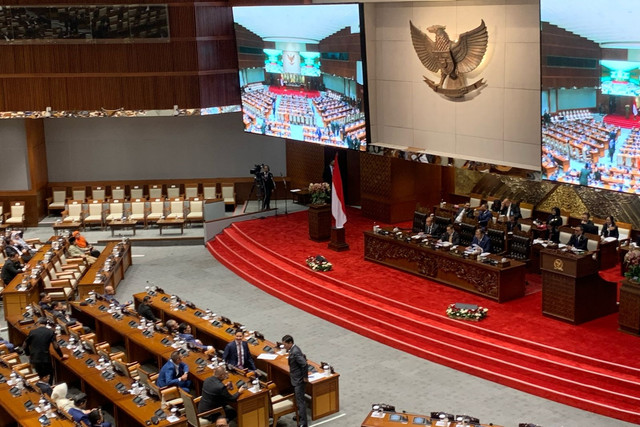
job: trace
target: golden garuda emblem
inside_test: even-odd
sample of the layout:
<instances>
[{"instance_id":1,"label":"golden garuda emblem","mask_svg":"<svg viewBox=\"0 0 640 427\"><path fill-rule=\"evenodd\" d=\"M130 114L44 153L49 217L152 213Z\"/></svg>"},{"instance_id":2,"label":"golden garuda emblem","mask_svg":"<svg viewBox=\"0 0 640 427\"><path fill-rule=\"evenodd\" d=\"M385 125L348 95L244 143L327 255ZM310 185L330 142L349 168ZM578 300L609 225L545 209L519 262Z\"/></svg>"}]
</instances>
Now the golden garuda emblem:
<instances>
[{"instance_id":1,"label":"golden garuda emblem","mask_svg":"<svg viewBox=\"0 0 640 427\"><path fill-rule=\"evenodd\" d=\"M443 25L433 25L427 28L428 32L435 34L435 42L428 35L420 30L410 21L410 28L413 46L422 64L430 71L441 74L440 82L436 83L424 76L424 80L434 91L453 98L458 98L484 85L486 83L481 79L471 85L467 85L463 74L471 72L479 66L486 52L488 41L487 27L482 19L481 24L476 28L460 35L458 41L451 41Z\"/></svg>"}]
</instances>

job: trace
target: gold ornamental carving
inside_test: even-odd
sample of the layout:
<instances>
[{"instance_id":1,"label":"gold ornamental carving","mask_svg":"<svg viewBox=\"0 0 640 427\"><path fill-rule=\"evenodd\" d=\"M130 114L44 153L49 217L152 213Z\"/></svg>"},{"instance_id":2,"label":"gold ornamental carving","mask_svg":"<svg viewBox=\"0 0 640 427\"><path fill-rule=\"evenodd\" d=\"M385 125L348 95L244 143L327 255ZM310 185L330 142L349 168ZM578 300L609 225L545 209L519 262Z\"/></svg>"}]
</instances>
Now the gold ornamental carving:
<instances>
[{"instance_id":1,"label":"gold ornamental carving","mask_svg":"<svg viewBox=\"0 0 640 427\"><path fill-rule=\"evenodd\" d=\"M482 61L486 53L488 42L488 30L482 19L481 24L476 28L460 35L458 40L451 41L446 31L446 26L440 25L432 25L427 28L428 32L435 34L435 41L419 29L410 20L410 29L413 45L417 55L425 68L434 73L440 73L440 82L437 83L423 76L425 82L436 92L450 98L461 98L466 94L478 89L486 84L483 78L468 86L463 75L476 69Z\"/></svg>"},{"instance_id":2,"label":"gold ornamental carving","mask_svg":"<svg viewBox=\"0 0 640 427\"><path fill-rule=\"evenodd\" d=\"M562 259L558 259L560 258L554 260L553 265L554 270L563 271L564 271L564 264L562 260Z\"/></svg>"}]
</instances>

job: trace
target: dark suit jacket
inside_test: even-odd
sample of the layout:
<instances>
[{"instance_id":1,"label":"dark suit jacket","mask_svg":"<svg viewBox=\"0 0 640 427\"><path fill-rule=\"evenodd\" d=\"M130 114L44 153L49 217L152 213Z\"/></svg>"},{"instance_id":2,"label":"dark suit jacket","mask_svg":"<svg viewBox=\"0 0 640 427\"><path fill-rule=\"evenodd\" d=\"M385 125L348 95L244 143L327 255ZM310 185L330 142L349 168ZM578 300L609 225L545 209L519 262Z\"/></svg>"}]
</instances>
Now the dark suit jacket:
<instances>
[{"instance_id":1,"label":"dark suit jacket","mask_svg":"<svg viewBox=\"0 0 640 427\"><path fill-rule=\"evenodd\" d=\"M572 246L577 249L583 250L587 250L587 244L588 240L584 234L580 236L576 236L576 234L572 235L568 243L568 245Z\"/></svg>"},{"instance_id":2,"label":"dark suit jacket","mask_svg":"<svg viewBox=\"0 0 640 427\"><path fill-rule=\"evenodd\" d=\"M454 245L458 245L460 242L459 234L455 230L452 234L451 243ZM441 237L440 240L444 242L449 242L449 236L447 232L444 232Z\"/></svg>"},{"instance_id":3,"label":"dark suit jacket","mask_svg":"<svg viewBox=\"0 0 640 427\"><path fill-rule=\"evenodd\" d=\"M614 230L610 231L608 229L606 224L604 224L602 230L601 235L606 238L607 237L613 237L617 238L619 237L619 233L617 225Z\"/></svg>"},{"instance_id":4,"label":"dark suit jacket","mask_svg":"<svg viewBox=\"0 0 640 427\"><path fill-rule=\"evenodd\" d=\"M520 209L518 206L513 203L511 203L510 208L510 213L512 215L516 218L516 220L521 218L521 214ZM509 207L506 207L506 206L501 209L500 214L506 216L509 209Z\"/></svg>"},{"instance_id":5,"label":"dark suit jacket","mask_svg":"<svg viewBox=\"0 0 640 427\"><path fill-rule=\"evenodd\" d=\"M138 307L137 311L139 315L143 317L147 320L154 322L157 322L159 319L154 314L151 308L148 304L144 303L141 303Z\"/></svg>"},{"instance_id":6,"label":"dark suit jacket","mask_svg":"<svg viewBox=\"0 0 640 427\"><path fill-rule=\"evenodd\" d=\"M584 229L584 232L587 233L594 234L598 234L598 229L591 220L586 223L582 224Z\"/></svg>"},{"instance_id":7,"label":"dark suit jacket","mask_svg":"<svg viewBox=\"0 0 640 427\"><path fill-rule=\"evenodd\" d=\"M21 271L21 262L17 261L6 260L2 268L1 272L1 276L3 283L4 281L5 286L9 284Z\"/></svg>"},{"instance_id":8,"label":"dark suit jacket","mask_svg":"<svg viewBox=\"0 0 640 427\"><path fill-rule=\"evenodd\" d=\"M288 360L289 367L290 373L291 384L295 386L308 381L308 374L307 361L306 357L299 348L294 344L289 351Z\"/></svg>"},{"instance_id":9,"label":"dark suit jacket","mask_svg":"<svg viewBox=\"0 0 640 427\"><path fill-rule=\"evenodd\" d=\"M492 214L490 210L488 210L481 212L478 216L478 224L484 227L486 227L489 221L492 220Z\"/></svg>"},{"instance_id":10,"label":"dark suit jacket","mask_svg":"<svg viewBox=\"0 0 640 427\"><path fill-rule=\"evenodd\" d=\"M202 391L202 397L198 406L198 412L201 413L219 407L223 407L230 402L233 402L237 400L239 393L230 394L226 386L215 376L211 376L203 382Z\"/></svg>"},{"instance_id":11,"label":"dark suit jacket","mask_svg":"<svg viewBox=\"0 0 640 427\"><path fill-rule=\"evenodd\" d=\"M179 378L185 373L189 371L188 366L185 362L180 362L178 369L178 374L176 374L175 369L175 364L169 359L163 366L160 370L156 382L157 386L159 387L174 386L172 385L178 386L180 382Z\"/></svg>"},{"instance_id":12,"label":"dark suit jacket","mask_svg":"<svg viewBox=\"0 0 640 427\"><path fill-rule=\"evenodd\" d=\"M433 236L437 236L441 234L440 228L437 224L433 223L432 224L429 230L429 226L427 225L425 225L425 230L424 232L428 235Z\"/></svg>"},{"instance_id":13,"label":"dark suit jacket","mask_svg":"<svg viewBox=\"0 0 640 427\"><path fill-rule=\"evenodd\" d=\"M486 235L484 235L482 239L480 240L479 241L475 235L472 241L472 247L475 243L476 244L482 248L483 252L490 252L491 248L490 238Z\"/></svg>"},{"instance_id":14,"label":"dark suit jacket","mask_svg":"<svg viewBox=\"0 0 640 427\"><path fill-rule=\"evenodd\" d=\"M25 353L30 356L30 363L44 363L50 361L50 353L49 351L50 345L53 345L55 350L61 358L62 356L62 352L57 344L55 334L53 330L49 329L44 326L41 326L30 331L25 341L23 346Z\"/></svg>"},{"instance_id":15,"label":"dark suit jacket","mask_svg":"<svg viewBox=\"0 0 640 427\"><path fill-rule=\"evenodd\" d=\"M223 356L223 360L228 364L234 366L238 366L237 346L235 340L227 344L224 351ZM255 371L256 369L254 362L251 356L247 341L242 341L243 353L243 368L246 368Z\"/></svg>"}]
</instances>

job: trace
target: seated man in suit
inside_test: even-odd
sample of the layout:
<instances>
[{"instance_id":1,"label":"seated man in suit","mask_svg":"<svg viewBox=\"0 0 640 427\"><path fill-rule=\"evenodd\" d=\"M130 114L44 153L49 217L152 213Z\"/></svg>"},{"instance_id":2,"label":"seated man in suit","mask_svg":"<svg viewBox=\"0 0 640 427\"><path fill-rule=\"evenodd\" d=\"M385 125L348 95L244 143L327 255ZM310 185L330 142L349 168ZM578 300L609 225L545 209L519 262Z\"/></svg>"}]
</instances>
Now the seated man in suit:
<instances>
[{"instance_id":1,"label":"seated man in suit","mask_svg":"<svg viewBox=\"0 0 640 427\"><path fill-rule=\"evenodd\" d=\"M171 353L170 360L165 363L159 372L156 382L156 385L160 388L170 386L177 386L190 393L191 381L187 379L189 370L188 365L182 361L182 355L178 350Z\"/></svg>"},{"instance_id":2,"label":"seated man in suit","mask_svg":"<svg viewBox=\"0 0 640 427\"><path fill-rule=\"evenodd\" d=\"M584 229L584 232L587 233L594 234L598 234L598 229L597 227L590 218L590 216L589 212L584 212L582 215L581 223Z\"/></svg>"},{"instance_id":3,"label":"seated man in suit","mask_svg":"<svg viewBox=\"0 0 640 427\"><path fill-rule=\"evenodd\" d=\"M491 248L491 243L489 237L485 233L484 229L478 228L475 233L471 246L469 248L477 251L479 248L483 252L490 252Z\"/></svg>"},{"instance_id":4,"label":"seated man in suit","mask_svg":"<svg viewBox=\"0 0 640 427\"><path fill-rule=\"evenodd\" d=\"M574 233L571 237L568 243L568 246L579 250L587 250L587 244L588 240L584 234L584 225L580 225L574 228Z\"/></svg>"},{"instance_id":5,"label":"seated man in suit","mask_svg":"<svg viewBox=\"0 0 640 427\"><path fill-rule=\"evenodd\" d=\"M462 219L466 217L467 218L472 218L474 217L474 213L469 202L468 202L463 205L465 206L460 207L456 214L454 223L458 223L462 222Z\"/></svg>"},{"instance_id":6,"label":"seated man in suit","mask_svg":"<svg viewBox=\"0 0 640 427\"><path fill-rule=\"evenodd\" d=\"M223 355L223 360L228 364L243 369L248 369L256 372L256 368L249 349L248 344L244 339L244 335L243 330L237 329L234 336L234 340L226 345Z\"/></svg>"},{"instance_id":7,"label":"seated man in suit","mask_svg":"<svg viewBox=\"0 0 640 427\"><path fill-rule=\"evenodd\" d=\"M191 326L183 321L178 327L178 334L179 338L192 346L205 352L210 352L214 350L212 346L206 346L199 340L195 338L191 332Z\"/></svg>"},{"instance_id":8,"label":"seated man in suit","mask_svg":"<svg viewBox=\"0 0 640 427\"><path fill-rule=\"evenodd\" d=\"M445 233L443 233L440 239L441 242L448 242L452 244L453 245L457 245L461 242L460 241L459 233L456 232L454 228L453 224L448 224Z\"/></svg>"},{"instance_id":9,"label":"seated man in suit","mask_svg":"<svg viewBox=\"0 0 640 427\"><path fill-rule=\"evenodd\" d=\"M500 215L504 215L506 219L512 215L515 217L516 221L521 218L520 208L509 199L505 198L502 202L501 206Z\"/></svg>"},{"instance_id":10,"label":"seated man in suit","mask_svg":"<svg viewBox=\"0 0 640 427\"><path fill-rule=\"evenodd\" d=\"M476 210L476 214L479 227L486 228L486 225L487 227L489 221L492 220L492 215L491 211L487 208L487 204L485 203L484 203L480 205L480 207Z\"/></svg>"},{"instance_id":11,"label":"seated man in suit","mask_svg":"<svg viewBox=\"0 0 640 427\"><path fill-rule=\"evenodd\" d=\"M426 218L424 233L429 236L436 236L440 235L439 230L439 225L435 224L434 220L432 216L430 216Z\"/></svg>"},{"instance_id":12,"label":"seated man in suit","mask_svg":"<svg viewBox=\"0 0 640 427\"><path fill-rule=\"evenodd\" d=\"M514 215L510 215L512 216L507 217L506 228L507 228L507 232L511 232L512 233L516 230L520 231L521 227L519 223L518 224L518 219Z\"/></svg>"},{"instance_id":13,"label":"seated man in suit","mask_svg":"<svg viewBox=\"0 0 640 427\"><path fill-rule=\"evenodd\" d=\"M246 389L244 386L239 387L237 392L233 394L229 392L228 383L222 382L229 378L229 375L224 367L219 366L214 369L213 375L205 380L202 387L202 396L198 405L198 412L201 413L216 408L223 407L227 417L230 420L234 419L237 413L229 404L236 401L241 393ZM219 418L221 414L217 412L205 417L210 421L214 422Z\"/></svg>"}]
</instances>

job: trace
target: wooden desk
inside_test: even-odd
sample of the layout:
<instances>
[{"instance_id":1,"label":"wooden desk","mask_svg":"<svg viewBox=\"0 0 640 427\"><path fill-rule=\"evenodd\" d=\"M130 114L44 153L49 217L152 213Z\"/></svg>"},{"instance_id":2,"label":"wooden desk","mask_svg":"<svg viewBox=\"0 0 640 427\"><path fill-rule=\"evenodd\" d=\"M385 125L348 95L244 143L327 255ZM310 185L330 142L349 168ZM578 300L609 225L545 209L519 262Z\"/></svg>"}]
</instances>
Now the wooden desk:
<instances>
[{"instance_id":1,"label":"wooden desk","mask_svg":"<svg viewBox=\"0 0 640 427\"><path fill-rule=\"evenodd\" d=\"M375 416L371 411L362 423L360 427L396 427L399 425L425 425L435 427L438 420L432 419L428 415L423 415L407 413L384 412L382 418ZM391 419L393 417L400 417L403 416L407 418L407 422L396 421ZM449 423L448 427L456 427L457 423L455 421ZM484 427L492 426L496 427L500 427L493 424L485 425L487 424L480 424Z\"/></svg>"},{"instance_id":2,"label":"wooden desk","mask_svg":"<svg viewBox=\"0 0 640 427\"><path fill-rule=\"evenodd\" d=\"M178 219L160 219L156 221L160 234L161 236L163 228L168 227L179 227L181 231L181 234L184 234L184 223L185 223L184 219Z\"/></svg>"},{"instance_id":3,"label":"wooden desk","mask_svg":"<svg viewBox=\"0 0 640 427\"><path fill-rule=\"evenodd\" d=\"M78 296L81 300L87 297L91 291L103 294L105 286L109 285L116 289L120 281L124 279L125 272L132 263L131 252L131 244L119 242L108 242L94 264L89 267L81 279L78 284ZM101 271L104 267L105 263L108 259L112 259L112 268L108 271ZM102 279L96 282L96 278L98 274L102 275Z\"/></svg>"},{"instance_id":4,"label":"wooden desk","mask_svg":"<svg viewBox=\"0 0 640 427\"><path fill-rule=\"evenodd\" d=\"M120 393L114 386L119 382L130 388L133 381L119 374L110 380L104 378L101 371L94 367L89 367L86 363L87 358L95 361L99 358L96 354L84 353L79 359L70 353L68 360L62 361L56 352L52 353L57 381L65 381L71 384L78 384L81 390L88 394L88 407L103 406L113 404L114 411L113 415L118 426L130 426L137 425L144 426L156 410L161 409L161 403L154 399L148 399L142 408L133 402L134 395ZM172 426L187 427L186 417L182 416L179 421L171 423L166 420L160 421L159 426ZM33 325L12 325L23 338L28 334L30 329L37 327ZM63 335L59 337L68 342L68 336ZM4 401L0 388L0 401ZM64 349L65 354L70 352ZM38 400L40 395L37 392ZM38 401L32 399L34 403Z\"/></svg>"},{"instance_id":5,"label":"wooden desk","mask_svg":"<svg viewBox=\"0 0 640 427\"><path fill-rule=\"evenodd\" d=\"M139 322L138 317L126 315L122 320L115 319L112 314L102 311L107 307L105 301L99 301L95 304L82 306L73 302L72 307L78 319L84 321L88 317L93 317L96 327L95 331L98 341L123 342L128 360L143 363L151 363L159 369L169 360L172 352L177 350L170 345L174 343L172 335L156 332L151 336L144 336L141 330L137 329L137 325L128 324L132 321ZM240 395L238 400L234 405L238 413L239 427L267 427L269 415L269 399L268 390L264 389L256 393L246 390ZM213 374L213 370L207 367L200 369L195 359L204 358L202 353L192 351L182 359L189 367L189 379L193 381L197 395L201 394L203 382ZM248 378L230 372L230 377L234 384L241 379L248 383Z\"/></svg>"},{"instance_id":6,"label":"wooden desk","mask_svg":"<svg viewBox=\"0 0 640 427\"><path fill-rule=\"evenodd\" d=\"M137 220L113 220L108 223L108 225L111 230L111 235L113 238L115 230L123 230L131 227L134 237L136 234L136 230Z\"/></svg>"},{"instance_id":7,"label":"wooden desk","mask_svg":"<svg viewBox=\"0 0 640 427\"><path fill-rule=\"evenodd\" d=\"M25 274L20 273L6 286L2 292L4 303L4 309L5 319L17 315L21 315L24 311L27 305L31 304L32 302L37 303L39 300L39 294L41 291L41 284L40 277L34 278L29 280L31 287L25 290L21 285ZM33 268L39 262L43 260L46 253L51 249L51 245L47 244L39 248L27 265ZM25 273L28 277L30 274L30 270Z\"/></svg>"},{"instance_id":8,"label":"wooden desk","mask_svg":"<svg viewBox=\"0 0 640 427\"><path fill-rule=\"evenodd\" d=\"M598 274L598 262L593 259L593 251L580 254L553 249L545 249L540 252L541 258L542 282L542 309L543 315L574 324L578 324L614 313L618 310L617 303L617 287L615 283L603 280Z\"/></svg>"},{"instance_id":9,"label":"wooden desk","mask_svg":"<svg viewBox=\"0 0 640 427\"><path fill-rule=\"evenodd\" d=\"M192 328L192 333L206 345L212 345L218 349L222 349L234 339L235 325L218 321L218 326L213 325L213 320L206 320L202 318L206 310L202 309L183 307L183 309L175 310L171 307L169 294L158 294L151 297L151 305L156 315L164 321L171 319L190 324ZM312 420L315 420L339 411L339 374L333 374L308 383L306 390L311 397ZM276 344L267 340L257 339L255 343L247 342L257 368L267 373L268 379L274 382L280 391L291 389L287 355L278 355L275 360L258 359L259 355L263 353L266 346L277 349ZM137 306L147 294L143 292L134 295L134 300ZM307 362L317 370L321 370L320 364L311 361Z\"/></svg>"},{"instance_id":10,"label":"wooden desk","mask_svg":"<svg viewBox=\"0 0 640 427\"><path fill-rule=\"evenodd\" d=\"M365 246L364 260L371 261L424 277L497 301L501 303L524 296L525 288L525 264L514 260L510 260L510 265L505 267L495 266L465 258L452 252L437 250L416 243L412 243L397 239L389 235L376 234L371 231L364 231Z\"/></svg>"}]
</instances>

